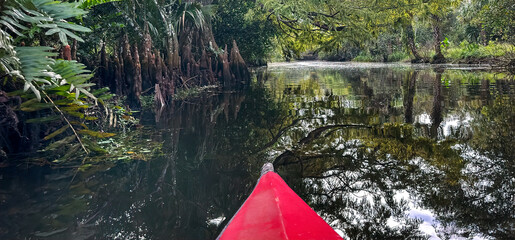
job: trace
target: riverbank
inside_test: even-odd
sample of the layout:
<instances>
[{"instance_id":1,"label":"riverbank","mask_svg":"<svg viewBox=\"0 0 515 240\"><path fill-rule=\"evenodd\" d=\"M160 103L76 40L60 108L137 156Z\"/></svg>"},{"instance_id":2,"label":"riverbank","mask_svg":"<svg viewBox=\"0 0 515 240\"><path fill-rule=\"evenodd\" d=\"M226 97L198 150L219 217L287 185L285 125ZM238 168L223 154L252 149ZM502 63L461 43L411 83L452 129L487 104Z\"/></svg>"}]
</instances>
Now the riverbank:
<instances>
[{"instance_id":1,"label":"riverbank","mask_svg":"<svg viewBox=\"0 0 515 240\"><path fill-rule=\"evenodd\" d=\"M441 68L459 70L472 70L485 71L506 72L507 69L497 64L489 64L488 62L472 64L464 63L455 63L437 64L421 63L399 62L362 62L348 61L344 62L319 60L299 60L301 61L281 62L276 62L268 63L268 69L271 70L278 68L285 68L289 69L296 68L314 68L337 69L346 69L350 68L363 69L371 69L388 67L401 68L425 69L432 68Z\"/></svg>"},{"instance_id":2,"label":"riverbank","mask_svg":"<svg viewBox=\"0 0 515 240\"><path fill-rule=\"evenodd\" d=\"M513 44L505 43L491 42L487 45L481 45L464 41L459 44L448 43L442 50L446 64L462 64L485 65L495 67L515 66L515 47ZM430 48L421 48L418 53L421 58L417 60L410 54L404 51L394 51L390 53L376 54L372 54L368 51L362 51L355 55L344 53L328 53L314 54L311 52L306 53L306 55L301 56L301 61L308 60L306 61L320 60L334 62L370 62L393 63L431 63L435 52Z\"/></svg>"}]
</instances>

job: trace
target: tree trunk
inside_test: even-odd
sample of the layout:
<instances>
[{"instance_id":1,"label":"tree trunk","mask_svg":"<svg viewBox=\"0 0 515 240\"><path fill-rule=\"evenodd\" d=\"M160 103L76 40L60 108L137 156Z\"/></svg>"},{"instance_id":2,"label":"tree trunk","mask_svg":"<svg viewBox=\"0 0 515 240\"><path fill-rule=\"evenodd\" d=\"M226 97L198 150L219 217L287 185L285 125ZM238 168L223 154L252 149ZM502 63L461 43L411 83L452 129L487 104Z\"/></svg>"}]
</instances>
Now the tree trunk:
<instances>
[{"instance_id":1,"label":"tree trunk","mask_svg":"<svg viewBox=\"0 0 515 240\"><path fill-rule=\"evenodd\" d=\"M69 45L65 45L67 46L63 46L61 50L62 52L62 58L65 60L72 60L71 55L71 49Z\"/></svg>"},{"instance_id":2,"label":"tree trunk","mask_svg":"<svg viewBox=\"0 0 515 240\"><path fill-rule=\"evenodd\" d=\"M122 57L124 77L123 81L124 85L124 88L128 96L132 93L132 83L134 80L133 57L132 59L131 49L127 34L125 34L122 40L122 46L123 48ZM132 105L131 101L129 104Z\"/></svg>"},{"instance_id":3,"label":"tree trunk","mask_svg":"<svg viewBox=\"0 0 515 240\"><path fill-rule=\"evenodd\" d=\"M438 136L438 129L440 125L443 120L442 113L442 105L443 101L441 81L442 77L443 69L437 69L436 77L435 77L433 89L433 105L431 115L431 120L432 122L430 128L430 137L435 138L439 137Z\"/></svg>"},{"instance_id":4,"label":"tree trunk","mask_svg":"<svg viewBox=\"0 0 515 240\"><path fill-rule=\"evenodd\" d=\"M230 64L229 66L228 58L227 45L225 45L225 47L224 52L220 54L220 61L222 64L222 72L223 82L225 85L229 85L233 82L231 80L233 79L232 76L230 69Z\"/></svg>"},{"instance_id":5,"label":"tree trunk","mask_svg":"<svg viewBox=\"0 0 515 240\"><path fill-rule=\"evenodd\" d=\"M73 42L71 49L71 59L73 60L77 60L77 55L78 43L76 39L74 39Z\"/></svg>"},{"instance_id":6,"label":"tree trunk","mask_svg":"<svg viewBox=\"0 0 515 240\"><path fill-rule=\"evenodd\" d=\"M436 64L445 63L445 58L442 53L441 49L441 45L443 40L441 30L441 19L437 15L431 14L432 19L433 33L435 54L433 58L432 63Z\"/></svg>"},{"instance_id":7,"label":"tree trunk","mask_svg":"<svg viewBox=\"0 0 515 240\"><path fill-rule=\"evenodd\" d=\"M133 105L132 107L135 108L139 108L141 107L141 103L140 99L142 90L142 84L141 67L137 45L134 45L133 50L133 80L130 86L131 86L131 93L130 95L132 99L131 101Z\"/></svg>"},{"instance_id":8,"label":"tree trunk","mask_svg":"<svg viewBox=\"0 0 515 240\"><path fill-rule=\"evenodd\" d=\"M487 46L488 44L487 38L486 35L486 30L484 28L482 23L480 23L478 27L479 27L480 31L480 35L481 43L483 46Z\"/></svg>"},{"instance_id":9,"label":"tree trunk","mask_svg":"<svg viewBox=\"0 0 515 240\"><path fill-rule=\"evenodd\" d=\"M152 62L153 64L152 57L152 40L149 32L149 28L148 23L146 23L144 29L143 42L142 40L141 59L140 57L141 63L141 70L142 84L142 88L145 89L152 87L155 84L154 79L151 75L152 70L151 68Z\"/></svg>"},{"instance_id":10,"label":"tree trunk","mask_svg":"<svg viewBox=\"0 0 515 240\"><path fill-rule=\"evenodd\" d=\"M236 80L243 81L247 82L246 81L250 80L250 74L244 60L243 59L240 54L239 51L238 47L235 40L233 40L233 45L230 56L230 67L231 71L236 79Z\"/></svg>"},{"instance_id":11,"label":"tree trunk","mask_svg":"<svg viewBox=\"0 0 515 240\"><path fill-rule=\"evenodd\" d=\"M123 64L123 60L122 62L119 58L121 57L121 53L115 50L114 53L113 60L114 58L115 78L115 87L116 85L115 91L118 96L120 96L124 94L123 87L124 89L124 83Z\"/></svg>"},{"instance_id":12,"label":"tree trunk","mask_svg":"<svg viewBox=\"0 0 515 240\"><path fill-rule=\"evenodd\" d=\"M109 79L107 75L108 75L108 62L105 43L103 41L100 53L100 65L97 71L96 71L98 79L98 85L102 86L104 85L103 81Z\"/></svg>"},{"instance_id":13,"label":"tree trunk","mask_svg":"<svg viewBox=\"0 0 515 240\"><path fill-rule=\"evenodd\" d=\"M411 124L413 123L413 103L415 92L416 81L418 76L418 71L415 71L410 74L409 73L406 79L404 92L405 96L403 98L405 122Z\"/></svg>"},{"instance_id":14,"label":"tree trunk","mask_svg":"<svg viewBox=\"0 0 515 240\"><path fill-rule=\"evenodd\" d=\"M422 57L419 54L416 48L415 39L412 23L411 22L405 27L407 44L409 48L415 59L412 60L412 63L418 63L423 61Z\"/></svg>"},{"instance_id":15,"label":"tree trunk","mask_svg":"<svg viewBox=\"0 0 515 240\"><path fill-rule=\"evenodd\" d=\"M178 70L180 71L180 65L181 59L179 53L179 46L177 37L174 36L169 39L168 38L167 53L168 56L167 61L168 59L167 64L171 69Z\"/></svg>"},{"instance_id":16,"label":"tree trunk","mask_svg":"<svg viewBox=\"0 0 515 240\"><path fill-rule=\"evenodd\" d=\"M491 97L490 94L490 81L486 79L482 79L484 80L481 80L480 93L480 98L482 105L483 106L487 106Z\"/></svg>"}]
</instances>

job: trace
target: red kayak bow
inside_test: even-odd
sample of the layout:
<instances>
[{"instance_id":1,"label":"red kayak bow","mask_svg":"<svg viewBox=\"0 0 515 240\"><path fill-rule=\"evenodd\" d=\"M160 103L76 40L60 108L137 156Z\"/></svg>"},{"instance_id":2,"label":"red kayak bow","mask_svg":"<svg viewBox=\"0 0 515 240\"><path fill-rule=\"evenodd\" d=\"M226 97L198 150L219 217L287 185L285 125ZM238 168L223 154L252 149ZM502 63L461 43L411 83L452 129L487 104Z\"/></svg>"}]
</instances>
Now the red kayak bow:
<instances>
[{"instance_id":1,"label":"red kayak bow","mask_svg":"<svg viewBox=\"0 0 515 240\"><path fill-rule=\"evenodd\" d=\"M280 176L273 172L273 166L269 163L263 167L262 175L256 186L251 194L225 228L217 239L222 240L287 240L316 240L343 240L340 236L288 186Z\"/></svg>"}]
</instances>

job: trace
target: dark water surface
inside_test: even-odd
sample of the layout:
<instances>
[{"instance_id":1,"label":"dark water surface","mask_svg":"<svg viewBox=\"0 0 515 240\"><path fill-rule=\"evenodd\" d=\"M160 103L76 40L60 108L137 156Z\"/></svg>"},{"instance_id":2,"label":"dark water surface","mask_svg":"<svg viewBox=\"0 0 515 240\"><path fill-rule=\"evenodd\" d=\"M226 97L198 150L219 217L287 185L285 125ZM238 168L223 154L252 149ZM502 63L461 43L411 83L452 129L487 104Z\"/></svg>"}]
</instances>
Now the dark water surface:
<instances>
[{"instance_id":1,"label":"dark water surface","mask_svg":"<svg viewBox=\"0 0 515 240\"><path fill-rule=\"evenodd\" d=\"M211 90L195 98L177 102L162 111L148 111L141 114L143 127L118 136L133 144L120 146L115 151L126 151L125 157L110 155L102 159L88 160L80 171L70 167L21 167L0 169L0 239L214 239L249 194L259 176L259 170L264 162L273 162L278 172L293 189L332 226L347 239L514 239L515 228L515 80L506 74L466 67L433 68L428 66L303 62L292 64L275 64L266 69L256 69L252 86L236 90Z\"/></svg>"}]
</instances>

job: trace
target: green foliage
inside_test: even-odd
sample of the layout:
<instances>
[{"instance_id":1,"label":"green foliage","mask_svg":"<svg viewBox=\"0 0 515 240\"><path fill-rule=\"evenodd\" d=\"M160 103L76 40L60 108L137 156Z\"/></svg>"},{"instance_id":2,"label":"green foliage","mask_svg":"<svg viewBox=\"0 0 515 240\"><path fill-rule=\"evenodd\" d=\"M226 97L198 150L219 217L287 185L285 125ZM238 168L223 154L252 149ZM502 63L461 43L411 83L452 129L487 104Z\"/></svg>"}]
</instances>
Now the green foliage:
<instances>
[{"instance_id":1,"label":"green foliage","mask_svg":"<svg viewBox=\"0 0 515 240\"><path fill-rule=\"evenodd\" d=\"M363 52L357 56L356 57L352 59L352 61L361 62L377 62L380 60L377 57L371 56L369 53Z\"/></svg>"},{"instance_id":2,"label":"green foliage","mask_svg":"<svg viewBox=\"0 0 515 240\"><path fill-rule=\"evenodd\" d=\"M48 52L53 49L49 47L16 47L17 56L21 66L21 71L22 77L25 81L24 87L24 91L27 91L29 89L35 94L37 99L41 101L41 94L39 88L43 88L55 85L55 81L48 79L55 75L50 72L51 68L50 66L56 62L49 57L56 56L56 53Z\"/></svg>"},{"instance_id":3,"label":"green foliage","mask_svg":"<svg viewBox=\"0 0 515 240\"><path fill-rule=\"evenodd\" d=\"M119 0L81 0L81 5L79 6L83 9L88 9L97 5L98 5L102 4L117 1L121 1Z\"/></svg>"},{"instance_id":4,"label":"green foliage","mask_svg":"<svg viewBox=\"0 0 515 240\"><path fill-rule=\"evenodd\" d=\"M209 85L207 86L197 87L186 89L181 90L177 92L174 96L174 99L177 100L182 100L193 97L197 96L202 93L211 90L209 89L217 88L217 86L215 85Z\"/></svg>"},{"instance_id":5,"label":"green foliage","mask_svg":"<svg viewBox=\"0 0 515 240\"><path fill-rule=\"evenodd\" d=\"M0 71L8 75L15 76L21 76L17 69L19 65L19 60L15 56L16 52L15 51L15 47L12 43L12 39L11 35L4 31L0 27Z\"/></svg>"},{"instance_id":6,"label":"green foliage","mask_svg":"<svg viewBox=\"0 0 515 240\"><path fill-rule=\"evenodd\" d=\"M455 61L461 60L463 59L474 58L478 59L483 58L491 58L502 57L510 53L515 52L515 48L512 44L490 42L487 46L480 45L476 43L469 43L468 41L464 40L457 46L450 45L450 46L445 52L448 58Z\"/></svg>"},{"instance_id":7,"label":"green foliage","mask_svg":"<svg viewBox=\"0 0 515 240\"><path fill-rule=\"evenodd\" d=\"M441 45L440 43L442 49L444 49L448 47L449 45L449 40L446 36L445 38L441 43Z\"/></svg>"},{"instance_id":8,"label":"green foliage","mask_svg":"<svg viewBox=\"0 0 515 240\"><path fill-rule=\"evenodd\" d=\"M253 19L263 19L272 23L277 30L279 43L286 59L290 59L296 57L306 50L315 50L320 48L323 51L330 49L342 49L350 43L355 45L374 34L370 31L371 27L377 23L369 14L373 5L372 1L323 1L325 2L307 0L301 1L286 1L262 0L257 2L258 8L248 14Z\"/></svg>"},{"instance_id":9,"label":"green foliage","mask_svg":"<svg viewBox=\"0 0 515 240\"><path fill-rule=\"evenodd\" d=\"M458 0L416 1L400 0L376 1L286 1L260 0L256 8L250 12L254 18L265 19L273 23L277 31L279 45L283 47L283 54L287 59L296 57L306 51L316 51L326 58L335 58L330 56L347 56L352 48L357 47L368 53L359 55L356 60L363 61L396 61L404 59L401 53L408 47L411 52L421 48L421 54L413 53L417 57L427 58L431 56L431 52L436 45L445 49L451 47L451 42L460 42L466 40L470 42L486 44L489 40L506 41L513 41L515 22L514 24L515 7L506 0L499 1L479 0L466 1ZM440 29L445 37L444 41L434 39L433 29ZM388 44L389 38L397 40ZM335 57L339 59L349 59L349 57ZM385 51L385 43L387 43L389 50ZM357 56L351 54L351 58ZM390 56L395 52L395 56Z\"/></svg>"},{"instance_id":10,"label":"green foliage","mask_svg":"<svg viewBox=\"0 0 515 240\"><path fill-rule=\"evenodd\" d=\"M0 23L22 39L27 38L33 38L34 33L30 29L38 28L46 30L45 35L58 35L59 39L64 45L68 45L68 37L82 42L84 40L72 32L90 32L90 29L68 22L66 19L79 17L87 12L77 7L79 3L71 3L49 0L32 0L30 1L13 1L7 6L7 10L3 11Z\"/></svg>"},{"instance_id":11,"label":"green foliage","mask_svg":"<svg viewBox=\"0 0 515 240\"><path fill-rule=\"evenodd\" d=\"M472 140L472 144L477 150L493 159L500 158L507 161L503 162L511 173L515 173L515 166L513 163L515 160L515 152L513 148L515 145L515 139L513 136L515 133L515 107L513 96L498 96L495 100L492 106L486 106L482 108L480 118L474 122L474 126L475 134Z\"/></svg>"},{"instance_id":12,"label":"green foliage","mask_svg":"<svg viewBox=\"0 0 515 240\"><path fill-rule=\"evenodd\" d=\"M17 41L27 38L34 38L31 29L35 28L48 29L44 35L52 35L57 34L60 40L63 44L67 44L68 37L81 41L83 40L71 31L88 32L89 29L66 21L66 19L78 17L86 12L77 8L77 3L66 3L58 1L46 0L33 0L31 1L12 1L1 14L0 19L0 28L4 28L20 37ZM40 90L54 87L60 85L58 75L51 71L54 60L50 58L58 54L50 52L54 48L43 46L29 46L31 47L19 46L15 47L9 32L1 30L0 35L0 40L2 43L3 54L0 55L1 69L9 75L16 76L24 81L24 91L31 90L35 95L38 100L42 99Z\"/></svg>"},{"instance_id":13,"label":"green foliage","mask_svg":"<svg viewBox=\"0 0 515 240\"><path fill-rule=\"evenodd\" d=\"M216 17L213 22L213 32L216 39L220 46L226 45L231 46L234 39L237 42L240 53L246 62L255 65L263 65L269 57L272 50L273 38L277 34L277 30L273 26L271 22L261 18L249 18L247 16L250 11L260 11L257 7L256 2L251 0L240 1L234 0L220 0L217 5Z\"/></svg>"},{"instance_id":14,"label":"green foliage","mask_svg":"<svg viewBox=\"0 0 515 240\"><path fill-rule=\"evenodd\" d=\"M389 55L388 58L388 62L398 62L405 61L409 60L409 54L408 54L404 51L396 51Z\"/></svg>"},{"instance_id":15,"label":"green foliage","mask_svg":"<svg viewBox=\"0 0 515 240\"><path fill-rule=\"evenodd\" d=\"M77 142L73 147L76 151L81 147L88 154L86 147L96 148L91 144L83 143L88 138L100 138L109 137L114 134L91 130L85 123L97 119L97 101L102 102L112 97L107 88L91 92L91 87L95 85L89 81L93 75L84 65L75 61L59 60L54 59L57 55L53 46L39 46L44 40L37 41L32 40L36 38L43 39L57 37L62 44L68 44L68 37L78 41L84 40L73 32L89 32L91 29L66 21L71 18L76 19L87 12L79 8L79 2L65 2L49 0L22 0L18 1L10 1L5 10L0 13L0 73L10 76L6 80L13 86L21 87L9 95L18 95L24 100L17 110L28 112L37 112L40 117L27 120L26 123L33 124L46 124L55 130L43 138L43 140L50 140L70 132L74 135L57 141L57 143L68 143L75 138ZM32 43L26 45L25 40ZM18 37L13 39L13 34ZM55 144L50 148L56 148ZM107 109L107 105L103 106Z\"/></svg>"},{"instance_id":16,"label":"green foliage","mask_svg":"<svg viewBox=\"0 0 515 240\"><path fill-rule=\"evenodd\" d=\"M406 53L402 51L396 51L390 54L385 55L387 56L382 56L372 55L366 51L362 51L361 53L352 59L352 61L359 62L398 62L405 61L409 60L409 55Z\"/></svg>"},{"instance_id":17,"label":"green foliage","mask_svg":"<svg viewBox=\"0 0 515 240\"><path fill-rule=\"evenodd\" d=\"M165 51L170 49L173 44L178 42L179 35L183 29L190 26L201 29L207 27L212 17L212 6L203 6L197 3L178 1L179 0L165 1L143 0L144 1L129 0L125 1L106 1L106 3L93 6L84 19L84 23L93 30L92 34L88 34L85 45L82 51L88 57L95 58L89 54L93 55L101 42L105 42L109 48L117 48L120 38L127 33L131 41L141 41L143 30L147 24L149 26L153 47Z\"/></svg>"}]
</instances>

